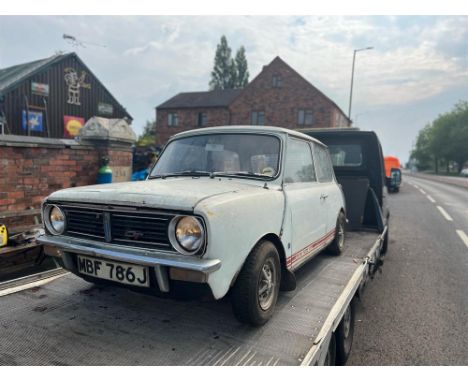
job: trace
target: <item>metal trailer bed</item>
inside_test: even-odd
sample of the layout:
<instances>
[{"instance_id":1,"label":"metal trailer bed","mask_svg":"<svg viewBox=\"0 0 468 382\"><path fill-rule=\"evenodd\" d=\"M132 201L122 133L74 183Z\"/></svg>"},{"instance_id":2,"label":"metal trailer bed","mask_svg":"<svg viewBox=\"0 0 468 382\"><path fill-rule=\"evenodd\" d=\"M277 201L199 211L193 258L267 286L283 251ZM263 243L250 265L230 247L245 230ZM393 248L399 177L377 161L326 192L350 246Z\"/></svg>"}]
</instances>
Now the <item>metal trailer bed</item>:
<instances>
[{"instance_id":1,"label":"metal trailer bed","mask_svg":"<svg viewBox=\"0 0 468 382\"><path fill-rule=\"evenodd\" d=\"M51 282L19 291L17 286L0 292L0 365L306 365L323 364L331 336L357 289L365 282L369 266L380 249L382 235L368 232L349 232L347 236L345 252L339 257L322 254L313 259L297 272L297 289L291 292L281 292L273 318L264 327L254 328L240 323L234 318L228 298L217 302L177 301L136 293L120 287L92 285L69 273L54 276Z\"/></svg>"}]
</instances>

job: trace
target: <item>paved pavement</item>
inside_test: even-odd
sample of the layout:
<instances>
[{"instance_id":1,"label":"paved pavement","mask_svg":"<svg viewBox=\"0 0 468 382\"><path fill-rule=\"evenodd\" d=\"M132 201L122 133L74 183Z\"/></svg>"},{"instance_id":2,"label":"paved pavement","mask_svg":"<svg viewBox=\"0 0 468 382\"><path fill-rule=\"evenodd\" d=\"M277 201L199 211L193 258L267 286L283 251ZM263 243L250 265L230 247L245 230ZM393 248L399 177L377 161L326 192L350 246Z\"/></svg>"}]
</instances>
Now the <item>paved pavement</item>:
<instances>
[{"instance_id":1,"label":"paved pavement","mask_svg":"<svg viewBox=\"0 0 468 382\"><path fill-rule=\"evenodd\" d=\"M390 243L382 273L369 284L357 309L355 338L348 365L468 365L468 192L462 188L424 179L405 176L400 193L388 195L391 212Z\"/></svg>"},{"instance_id":2,"label":"paved pavement","mask_svg":"<svg viewBox=\"0 0 468 382\"><path fill-rule=\"evenodd\" d=\"M461 187L468 188L468 177L452 176L435 175L418 172L412 174L407 171L403 171L403 177L408 176L416 177L449 184L455 185Z\"/></svg>"}]
</instances>

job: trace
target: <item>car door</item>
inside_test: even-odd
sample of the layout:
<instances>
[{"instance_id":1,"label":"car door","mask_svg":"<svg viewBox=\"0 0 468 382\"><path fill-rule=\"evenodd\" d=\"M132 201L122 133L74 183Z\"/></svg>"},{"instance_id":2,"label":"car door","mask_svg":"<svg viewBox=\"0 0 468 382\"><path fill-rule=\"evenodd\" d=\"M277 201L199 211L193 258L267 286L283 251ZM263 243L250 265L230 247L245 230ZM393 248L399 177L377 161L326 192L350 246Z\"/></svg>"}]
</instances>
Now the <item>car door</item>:
<instances>
[{"instance_id":1,"label":"car door","mask_svg":"<svg viewBox=\"0 0 468 382\"><path fill-rule=\"evenodd\" d=\"M343 203L341 191L335 179L333 168L328 150L325 146L315 143L312 143L316 170L317 179L320 185L321 191L320 199L321 199L322 206L325 210L326 220L327 221L325 230L327 235L335 231L338 214Z\"/></svg>"},{"instance_id":2,"label":"car door","mask_svg":"<svg viewBox=\"0 0 468 382\"><path fill-rule=\"evenodd\" d=\"M284 191L286 199L286 219L290 221L291 243L291 250L287 262L288 267L295 268L305 261L309 256L313 254L317 246L325 234L326 224L326 210L321 199L321 188L316 178L315 169L310 145L307 141L290 137L289 136L287 146L287 151L285 159L284 179Z\"/></svg>"}]
</instances>

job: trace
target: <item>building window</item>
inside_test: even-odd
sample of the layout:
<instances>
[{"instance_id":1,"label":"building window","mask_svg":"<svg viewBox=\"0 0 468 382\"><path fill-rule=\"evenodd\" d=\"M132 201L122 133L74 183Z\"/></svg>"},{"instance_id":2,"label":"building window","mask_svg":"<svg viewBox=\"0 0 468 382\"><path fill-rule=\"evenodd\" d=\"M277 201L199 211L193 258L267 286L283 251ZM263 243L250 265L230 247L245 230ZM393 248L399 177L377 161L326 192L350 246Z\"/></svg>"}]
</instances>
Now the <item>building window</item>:
<instances>
[{"instance_id":1,"label":"building window","mask_svg":"<svg viewBox=\"0 0 468 382\"><path fill-rule=\"evenodd\" d=\"M177 113L169 113L168 116L168 126L178 126L179 122L179 119Z\"/></svg>"},{"instance_id":2,"label":"building window","mask_svg":"<svg viewBox=\"0 0 468 382\"><path fill-rule=\"evenodd\" d=\"M309 110L301 109L299 110L298 111L298 124L301 125L312 125L314 121L313 114L312 110Z\"/></svg>"},{"instance_id":3,"label":"building window","mask_svg":"<svg viewBox=\"0 0 468 382\"><path fill-rule=\"evenodd\" d=\"M273 75L272 79L272 83L273 87L279 88L282 87L282 77L279 75Z\"/></svg>"},{"instance_id":4,"label":"building window","mask_svg":"<svg viewBox=\"0 0 468 382\"><path fill-rule=\"evenodd\" d=\"M251 124L254 125L265 125L265 115L264 111L253 111L251 114Z\"/></svg>"},{"instance_id":5,"label":"building window","mask_svg":"<svg viewBox=\"0 0 468 382\"><path fill-rule=\"evenodd\" d=\"M198 118L197 123L198 127L200 127L207 126L208 122L208 118L207 113L198 113Z\"/></svg>"}]
</instances>

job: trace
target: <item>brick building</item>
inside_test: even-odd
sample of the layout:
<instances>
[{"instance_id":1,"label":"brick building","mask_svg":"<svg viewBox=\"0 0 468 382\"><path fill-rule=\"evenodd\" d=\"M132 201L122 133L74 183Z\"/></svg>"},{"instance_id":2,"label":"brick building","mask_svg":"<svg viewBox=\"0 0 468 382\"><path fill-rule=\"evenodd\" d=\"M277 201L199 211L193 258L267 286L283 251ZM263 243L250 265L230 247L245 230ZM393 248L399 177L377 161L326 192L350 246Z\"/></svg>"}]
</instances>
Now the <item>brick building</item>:
<instances>
[{"instance_id":1,"label":"brick building","mask_svg":"<svg viewBox=\"0 0 468 382\"><path fill-rule=\"evenodd\" d=\"M159 141L162 145L173 135L179 132L201 127L224 125L272 125L295 129L307 127L348 127L352 123L342 110L329 98L309 82L280 58L276 57L269 65L264 66L262 71L243 89L219 90L200 92L180 93L160 105L156 109L157 116L156 133Z\"/></svg>"}]
</instances>

